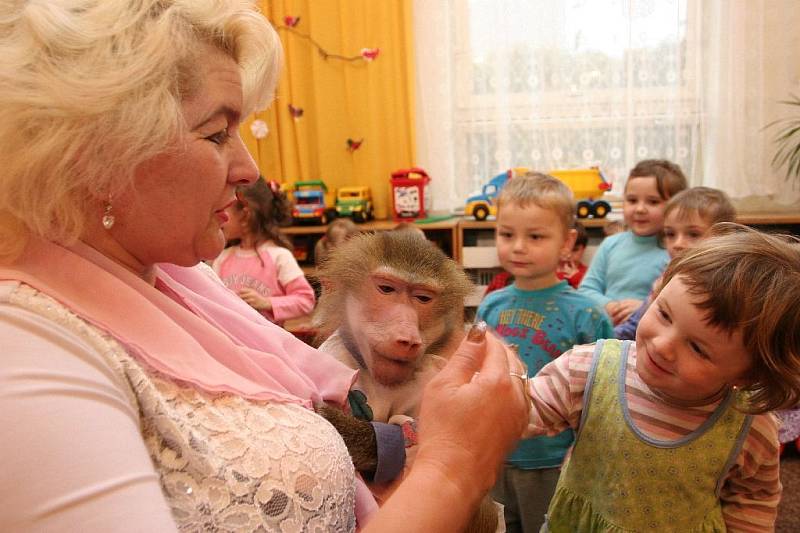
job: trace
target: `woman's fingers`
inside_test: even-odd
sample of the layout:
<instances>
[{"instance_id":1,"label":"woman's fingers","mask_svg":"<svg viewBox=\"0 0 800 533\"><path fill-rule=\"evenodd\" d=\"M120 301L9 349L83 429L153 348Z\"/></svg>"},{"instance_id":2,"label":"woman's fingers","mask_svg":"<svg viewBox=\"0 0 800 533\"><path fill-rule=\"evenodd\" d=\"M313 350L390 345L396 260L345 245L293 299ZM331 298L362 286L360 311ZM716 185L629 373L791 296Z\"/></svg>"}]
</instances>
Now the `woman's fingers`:
<instances>
[{"instance_id":1,"label":"woman's fingers","mask_svg":"<svg viewBox=\"0 0 800 533\"><path fill-rule=\"evenodd\" d=\"M486 348L487 326L484 321L473 325L467 334L466 338L450 358L438 377L448 381L452 380L452 385L462 385L471 381L476 372L479 372L486 359L487 352Z\"/></svg>"},{"instance_id":2,"label":"woman's fingers","mask_svg":"<svg viewBox=\"0 0 800 533\"><path fill-rule=\"evenodd\" d=\"M482 379L503 380L509 376L509 356L508 352L509 348L502 343L502 341L493 335L487 335L486 342L486 354L479 372Z\"/></svg>"}]
</instances>

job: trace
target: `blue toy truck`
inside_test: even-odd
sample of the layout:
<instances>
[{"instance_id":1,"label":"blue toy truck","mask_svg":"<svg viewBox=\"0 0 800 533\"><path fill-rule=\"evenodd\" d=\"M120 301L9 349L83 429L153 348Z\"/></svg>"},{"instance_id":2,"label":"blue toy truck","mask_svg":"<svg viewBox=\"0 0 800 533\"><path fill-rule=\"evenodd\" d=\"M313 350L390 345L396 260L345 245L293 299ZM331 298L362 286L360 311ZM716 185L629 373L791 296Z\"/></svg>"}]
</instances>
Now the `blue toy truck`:
<instances>
[{"instance_id":1,"label":"blue toy truck","mask_svg":"<svg viewBox=\"0 0 800 533\"><path fill-rule=\"evenodd\" d=\"M325 225L336 216L336 209L327 206L326 199L327 188L324 182L320 180L311 180L309 181L299 181L295 183L293 195L294 206L292 210L293 223L298 224L310 223L314 224Z\"/></svg>"}]
</instances>

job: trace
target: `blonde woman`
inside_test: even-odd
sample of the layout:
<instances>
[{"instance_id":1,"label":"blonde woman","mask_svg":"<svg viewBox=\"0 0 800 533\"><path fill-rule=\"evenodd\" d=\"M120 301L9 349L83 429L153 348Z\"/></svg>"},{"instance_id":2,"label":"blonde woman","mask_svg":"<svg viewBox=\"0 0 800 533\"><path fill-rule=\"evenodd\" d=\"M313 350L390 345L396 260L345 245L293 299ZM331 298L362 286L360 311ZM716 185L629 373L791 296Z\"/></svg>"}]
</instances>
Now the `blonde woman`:
<instances>
[{"instance_id":1,"label":"blonde woman","mask_svg":"<svg viewBox=\"0 0 800 533\"><path fill-rule=\"evenodd\" d=\"M215 257L224 247L222 230L237 186L254 182L258 173L238 134L241 120L270 100L282 56L275 33L250 2L198 0L43 0L5 3L0 19L0 140L4 158L0 173L0 416L0 453L8 459L0 473L0 531L326 530L441 531L460 528L492 481L498 461L521 430L526 408L523 392L509 371L507 351L496 341L475 336L460 347L426 396L420 423L420 450L414 468L388 503L378 512L359 482L340 435L311 409L316 402L343 403L354 375L274 326L230 292L201 261ZM437 516L444 504L451 514L445 528Z\"/></svg>"}]
</instances>

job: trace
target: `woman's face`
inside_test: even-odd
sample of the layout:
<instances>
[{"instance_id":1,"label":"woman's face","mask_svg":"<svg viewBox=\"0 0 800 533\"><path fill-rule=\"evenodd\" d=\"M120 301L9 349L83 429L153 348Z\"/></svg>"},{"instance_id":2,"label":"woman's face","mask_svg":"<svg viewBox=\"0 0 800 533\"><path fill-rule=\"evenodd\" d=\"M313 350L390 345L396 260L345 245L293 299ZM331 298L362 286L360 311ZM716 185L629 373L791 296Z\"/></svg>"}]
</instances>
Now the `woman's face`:
<instances>
[{"instance_id":1,"label":"woman's face","mask_svg":"<svg viewBox=\"0 0 800 533\"><path fill-rule=\"evenodd\" d=\"M197 52L201 59L195 71L199 86L183 101L185 124L182 124L183 136L161 154L135 168L134 187L112 200L115 224L109 233L118 245L111 255L136 271L145 272L156 262L167 262L187 266L216 257L223 248L225 241L221 227L229 220L225 210L235 201L234 191L237 185L252 183L258 176L257 168L239 136L242 90L238 67L233 60L215 47L205 45L207 49Z\"/></svg>"}]
</instances>

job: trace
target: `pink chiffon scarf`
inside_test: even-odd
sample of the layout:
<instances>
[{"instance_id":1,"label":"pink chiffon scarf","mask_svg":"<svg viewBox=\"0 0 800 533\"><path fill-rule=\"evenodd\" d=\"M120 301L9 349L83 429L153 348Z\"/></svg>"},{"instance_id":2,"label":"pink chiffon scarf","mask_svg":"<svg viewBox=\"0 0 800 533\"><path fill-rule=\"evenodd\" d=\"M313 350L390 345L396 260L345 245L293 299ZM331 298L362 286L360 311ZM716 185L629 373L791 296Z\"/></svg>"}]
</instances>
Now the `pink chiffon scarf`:
<instances>
[{"instance_id":1,"label":"pink chiffon scarf","mask_svg":"<svg viewBox=\"0 0 800 533\"><path fill-rule=\"evenodd\" d=\"M271 323L225 287L203 266L186 267L164 264L157 265L155 287L82 242L68 248L43 240L31 239L22 258L9 266L0 266L0 279L20 281L54 298L85 320L117 339L133 357L161 373L212 394L229 393L253 400L301 404L308 408L323 400L343 405L355 377L355 372L297 339L281 328ZM376 505L364 483L358 478L356 488L356 515L361 528Z\"/></svg>"}]
</instances>

